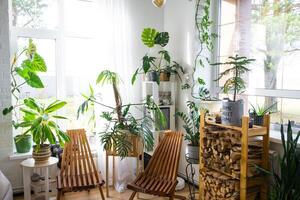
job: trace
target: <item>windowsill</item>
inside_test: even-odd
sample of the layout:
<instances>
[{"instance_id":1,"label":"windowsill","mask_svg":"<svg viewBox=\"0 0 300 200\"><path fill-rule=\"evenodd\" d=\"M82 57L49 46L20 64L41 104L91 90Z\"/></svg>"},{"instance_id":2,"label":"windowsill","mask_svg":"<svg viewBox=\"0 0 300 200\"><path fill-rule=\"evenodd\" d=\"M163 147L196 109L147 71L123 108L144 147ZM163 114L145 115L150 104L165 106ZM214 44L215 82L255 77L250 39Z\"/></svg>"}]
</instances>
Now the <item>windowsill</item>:
<instances>
[{"instance_id":1,"label":"windowsill","mask_svg":"<svg viewBox=\"0 0 300 200\"><path fill-rule=\"evenodd\" d=\"M15 152L11 155L9 157L10 160L22 160L32 157L32 153L31 151L27 153L19 153Z\"/></svg>"},{"instance_id":2,"label":"windowsill","mask_svg":"<svg viewBox=\"0 0 300 200\"><path fill-rule=\"evenodd\" d=\"M272 130L270 130L270 140L271 142L280 144L282 143L281 140L281 135L280 131ZM298 145L300 148L300 140L298 140Z\"/></svg>"}]
</instances>

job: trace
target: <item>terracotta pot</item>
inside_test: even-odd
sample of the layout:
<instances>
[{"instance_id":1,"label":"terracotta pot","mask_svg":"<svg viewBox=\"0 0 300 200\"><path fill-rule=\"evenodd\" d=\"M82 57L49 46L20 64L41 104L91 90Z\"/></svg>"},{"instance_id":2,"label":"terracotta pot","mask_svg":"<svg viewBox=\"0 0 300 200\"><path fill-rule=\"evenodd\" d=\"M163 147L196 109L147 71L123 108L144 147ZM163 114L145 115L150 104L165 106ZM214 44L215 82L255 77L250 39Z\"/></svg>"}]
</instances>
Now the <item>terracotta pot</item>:
<instances>
[{"instance_id":1,"label":"terracotta pot","mask_svg":"<svg viewBox=\"0 0 300 200\"><path fill-rule=\"evenodd\" d=\"M43 162L47 162L51 155L50 145L48 144L44 144L39 146L35 145L34 144L33 149L32 156L35 161L35 162L39 162L39 163Z\"/></svg>"},{"instance_id":2,"label":"terracotta pot","mask_svg":"<svg viewBox=\"0 0 300 200\"><path fill-rule=\"evenodd\" d=\"M170 81L170 75L171 77L170 73L164 72L160 72L160 81Z\"/></svg>"}]
</instances>

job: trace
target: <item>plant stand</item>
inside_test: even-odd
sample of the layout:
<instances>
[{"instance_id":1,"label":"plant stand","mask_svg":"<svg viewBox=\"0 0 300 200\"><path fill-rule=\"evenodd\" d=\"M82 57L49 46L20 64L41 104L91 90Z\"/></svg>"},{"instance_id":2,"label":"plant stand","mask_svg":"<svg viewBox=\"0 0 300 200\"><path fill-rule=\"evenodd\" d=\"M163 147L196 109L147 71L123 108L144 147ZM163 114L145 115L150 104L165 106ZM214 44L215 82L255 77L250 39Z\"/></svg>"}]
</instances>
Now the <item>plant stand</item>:
<instances>
[{"instance_id":1,"label":"plant stand","mask_svg":"<svg viewBox=\"0 0 300 200\"><path fill-rule=\"evenodd\" d=\"M186 166L186 174L187 180L189 184L188 183L189 191L189 198L190 200L194 200L196 199L196 195L198 192L195 185L194 179L195 173L195 169L193 165L194 164L199 164L199 159L196 159L190 158L188 154L185 154L185 158L188 164Z\"/></svg>"},{"instance_id":2,"label":"plant stand","mask_svg":"<svg viewBox=\"0 0 300 200\"><path fill-rule=\"evenodd\" d=\"M129 153L127 157L135 157L137 161L136 171L136 175L138 175L143 167L143 147L142 142L140 137L133 135L128 139L130 140L132 145L132 149ZM113 164L112 169L113 171L112 176L113 186L115 183L115 157L118 156L119 156L116 151L113 150L113 147L112 150L107 150L106 153L106 196L108 199L109 195L109 157L112 157Z\"/></svg>"},{"instance_id":3,"label":"plant stand","mask_svg":"<svg viewBox=\"0 0 300 200\"><path fill-rule=\"evenodd\" d=\"M264 122L263 126L253 126L253 128L249 128L249 117L244 116L242 119L242 127L231 126L210 122L205 120L205 115L202 111L201 115L200 126L200 184L199 190L200 194L200 199L228 199L253 200L259 194L261 200L267 200L267 184L266 182L268 179L255 171L257 165L265 169L269 170L269 136L270 116L268 115L264 116Z\"/></svg>"}]
</instances>

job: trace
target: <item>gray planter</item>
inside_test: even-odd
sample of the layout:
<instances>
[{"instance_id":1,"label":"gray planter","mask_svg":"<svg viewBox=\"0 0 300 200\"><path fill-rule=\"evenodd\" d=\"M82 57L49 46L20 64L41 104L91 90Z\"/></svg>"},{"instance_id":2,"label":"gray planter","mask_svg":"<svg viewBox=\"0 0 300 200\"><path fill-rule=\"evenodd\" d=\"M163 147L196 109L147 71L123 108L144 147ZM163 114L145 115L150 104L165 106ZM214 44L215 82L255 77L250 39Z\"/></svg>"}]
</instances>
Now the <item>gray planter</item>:
<instances>
[{"instance_id":1,"label":"gray planter","mask_svg":"<svg viewBox=\"0 0 300 200\"><path fill-rule=\"evenodd\" d=\"M187 145L186 148L186 156L190 159L195 160L199 160L199 146L195 146Z\"/></svg>"},{"instance_id":2,"label":"gray planter","mask_svg":"<svg viewBox=\"0 0 300 200\"><path fill-rule=\"evenodd\" d=\"M244 113L244 104L243 100L238 100L234 102L227 99L222 101L222 114L221 118L222 124L229 125L241 126L242 122L242 117Z\"/></svg>"},{"instance_id":3,"label":"gray planter","mask_svg":"<svg viewBox=\"0 0 300 200\"><path fill-rule=\"evenodd\" d=\"M155 71L151 71L147 73L147 80L150 81L158 82L159 78L159 73Z\"/></svg>"}]
</instances>

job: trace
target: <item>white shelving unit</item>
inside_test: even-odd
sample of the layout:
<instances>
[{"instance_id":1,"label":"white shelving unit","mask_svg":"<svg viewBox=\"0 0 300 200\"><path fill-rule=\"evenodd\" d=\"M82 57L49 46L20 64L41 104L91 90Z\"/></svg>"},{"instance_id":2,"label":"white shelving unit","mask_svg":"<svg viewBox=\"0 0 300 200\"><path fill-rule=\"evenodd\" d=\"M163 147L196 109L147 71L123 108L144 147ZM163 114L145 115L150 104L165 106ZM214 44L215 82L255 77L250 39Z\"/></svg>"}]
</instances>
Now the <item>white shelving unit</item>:
<instances>
[{"instance_id":1,"label":"white shelving unit","mask_svg":"<svg viewBox=\"0 0 300 200\"><path fill-rule=\"evenodd\" d=\"M155 82L149 81L143 81L142 89L143 99L144 99L148 96L152 96L152 99L153 97L155 103L159 105L159 106L166 116L167 120L167 126L165 130L171 130L175 130L175 116L176 92L176 82L174 81L161 81L159 85ZM158 143L159 132L164 131L164 130L155 130L155 127L153 127L154 136L155 140L155 148ZM162 93L168 93L170 94L166 95L170 97L170 101L165 99L165 100L162 99L162 95L159 94Z\"/></svg>"}]
</instances>

